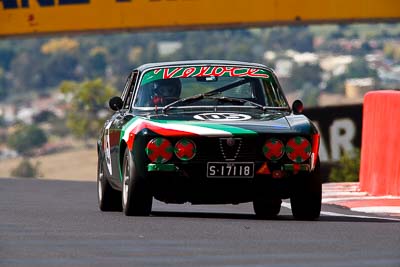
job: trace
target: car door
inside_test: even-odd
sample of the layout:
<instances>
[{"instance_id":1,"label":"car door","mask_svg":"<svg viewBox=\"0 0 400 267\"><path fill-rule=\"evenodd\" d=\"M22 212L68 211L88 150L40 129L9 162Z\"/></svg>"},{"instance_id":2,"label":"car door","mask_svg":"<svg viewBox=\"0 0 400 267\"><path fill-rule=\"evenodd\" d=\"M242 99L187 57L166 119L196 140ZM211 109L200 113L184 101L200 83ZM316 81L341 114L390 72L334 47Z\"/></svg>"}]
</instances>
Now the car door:
<instances>
[{"instance_id":1,"label":"car door","mask_svg":"<svg viewBox=\"0 0 400 267\"><path fill-rule=\"evenodd\" d=\"M119 166L120 156L120 138L121 130L125 123L129 121L132 116L131 115L127 115L132 101L133 93L138 73L137 71L133 71L128 78L125 85L124 90L121 96L123 102L123 106L121 110L115 112L112 118L106 126L105 131L105 136L107 136L106 145L109 149L109 157L107 160L107 155L106 153L107 164L107 168L109 172L110 182L116 187L120 187L122 179L121 171Z\"/></svg>"}]
</instances>

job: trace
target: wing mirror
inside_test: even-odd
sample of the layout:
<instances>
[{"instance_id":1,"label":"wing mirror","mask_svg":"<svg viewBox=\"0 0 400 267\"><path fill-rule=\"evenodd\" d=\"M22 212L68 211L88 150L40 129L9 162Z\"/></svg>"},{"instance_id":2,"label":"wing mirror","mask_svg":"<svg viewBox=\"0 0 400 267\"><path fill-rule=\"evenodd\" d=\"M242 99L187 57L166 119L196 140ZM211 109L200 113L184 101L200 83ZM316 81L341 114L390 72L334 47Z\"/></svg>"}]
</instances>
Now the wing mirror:
<instances>
[{"instance_id":1,"label":"wing mirror","mask_svg":"<svg viewBox=\"0 0 400 267\"><path fill-rule=\"evenodd\" d=\"M304 105L303 105L302 101L298 100L295 100L292 105L292 108L293 112L295 115L302 114L304 109Z\"/></svg>"},{"instance_id":2,"label":"wing mirror","mask_svg":"<svg viewBox=\"0 0 400 267\"><path fill-rule=\"evenodd\" d=\"M116 111L121 110L123 106L123 102L121 98L117 96L112 97L109 101L109 106L112 110Z\"/></svg>"}]
</instances>

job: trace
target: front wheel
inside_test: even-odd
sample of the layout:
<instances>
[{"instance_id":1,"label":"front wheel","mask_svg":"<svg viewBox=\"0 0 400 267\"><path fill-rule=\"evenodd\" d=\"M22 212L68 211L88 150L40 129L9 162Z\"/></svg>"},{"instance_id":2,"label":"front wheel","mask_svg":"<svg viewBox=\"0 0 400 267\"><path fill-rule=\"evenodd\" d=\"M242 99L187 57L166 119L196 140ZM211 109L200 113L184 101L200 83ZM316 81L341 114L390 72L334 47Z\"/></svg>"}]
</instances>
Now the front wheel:
<instances>
[{"instance_id":1,"label":"front wheel","mask_svg":"<svg viewBox=\"0 0 400 267\"><path fill-rule=\"evenodd\" d=\"M152 196L148 182L145 178L138 175L134 162L133 157L129 150L130 149L126 149L124 154L123 167L123 180L122 201L122 205L124 214L128 216L147 216L150 214L152 206Z\"/></svg>"},{"instance_id":2,"label":"front wheel","mask_svg":"<svg viewBox=\"0 0 400 267\"><path fill-rule=\"evenodd\" d=\"M319 218L321 210L322 192L322 183L320 173L320 164L319 159L316 166L313 172L297 177L293 177L297 180L294 183L293 191L290 199L291 203L292 213L295 219L306 220L315 220Z\"/></svg>"}]
</instances>

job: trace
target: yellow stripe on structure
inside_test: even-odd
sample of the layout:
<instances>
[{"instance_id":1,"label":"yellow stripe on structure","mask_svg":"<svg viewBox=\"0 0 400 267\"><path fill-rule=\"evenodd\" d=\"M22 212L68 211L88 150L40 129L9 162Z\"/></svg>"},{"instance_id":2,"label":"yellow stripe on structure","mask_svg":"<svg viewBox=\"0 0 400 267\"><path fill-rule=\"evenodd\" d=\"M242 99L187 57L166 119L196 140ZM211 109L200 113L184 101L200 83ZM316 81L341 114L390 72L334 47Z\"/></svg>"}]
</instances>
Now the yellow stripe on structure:
<instances>
[{"instance_id":1,"label":"yellow stripe on structure","mask_svg":"<svg viewBox=\"0 0 400 267\"><path fill-rule=\"evenodd\" d=\"M296 0L182 0L0 0L0 36L45 33L85 31L122 30L173 29L184 29L237 26L287 24L302 23L316 23L350 21L359 21L400 20L400 1L396 0L304 0L300 1Z\"/></svg>"}]
</instances>

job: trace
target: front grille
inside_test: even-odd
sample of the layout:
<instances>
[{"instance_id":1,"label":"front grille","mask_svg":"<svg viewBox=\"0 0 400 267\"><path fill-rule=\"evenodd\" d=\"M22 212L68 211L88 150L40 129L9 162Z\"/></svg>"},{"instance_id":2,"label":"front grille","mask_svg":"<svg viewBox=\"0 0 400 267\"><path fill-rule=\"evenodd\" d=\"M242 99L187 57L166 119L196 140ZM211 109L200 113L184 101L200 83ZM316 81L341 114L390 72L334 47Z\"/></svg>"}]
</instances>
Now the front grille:
<instances>
[{"instance_id":1,"label":"front grille","mask_svg":"<svg viewBox=\"0 0 400 267\"><path fill-rule=\"evenodd\" d=\"M294 135L277 135L267 134L269 135L245 136L233 137L236 145L230 146L227 143L229 138L204 137L192 140L196 143L197 153L191 162L208 162L212 161L221 162L230 161L243 162L266 161L266 159L263 153L263 148L265 141L272 137L277 138L285 144ZM286 163L293 163L285 154L278 162L281 164Z\"/></svg>"},{"instance_id":2,"label":"front grille","mask_svg":"<svg viewBox=\"0 0 400 267\"><path fill-rule=\"evenodd\" d=\"M257 143L255 138L204 138L195 141L197 146L197 156L192 160L201 161L252 161L256 160L260 156L257 150ZM230 146L229 142L234 142L234 144Z\"/></svg>"}]
</instances>

